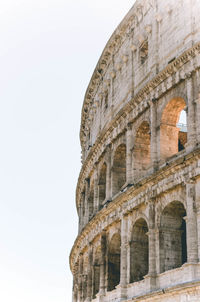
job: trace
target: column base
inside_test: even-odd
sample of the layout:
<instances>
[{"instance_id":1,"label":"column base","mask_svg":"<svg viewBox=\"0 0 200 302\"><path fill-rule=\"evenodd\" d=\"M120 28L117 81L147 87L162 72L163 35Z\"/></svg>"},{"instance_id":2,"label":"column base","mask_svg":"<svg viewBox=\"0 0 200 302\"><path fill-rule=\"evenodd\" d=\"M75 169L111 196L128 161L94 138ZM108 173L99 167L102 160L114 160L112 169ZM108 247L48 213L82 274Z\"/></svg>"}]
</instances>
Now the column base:
<instances>
[{"instance_id":1,"label":"column base","mask_svg":"<svg viewBox=\"0 0 200 302\"><path fill-rule=\"evenodd\" d=\"M157 286L157 282L156 281L157 277L156 274L149 274L145 276L144 277L146 285L149 290L149 291L153 291L156 290Z\"/></svg>"},{"instance_id":2,"label":"column base","mask_svg":"<svg viewBox=\"0 0 200 302\"><path fill-rule=\"evenodd\" d=\"M117 291L118 289L119 295L119 301L123 301L127 299L127 287L126 285L118 284L120 285L116 286Z\"/></svg>"}]
</instances>

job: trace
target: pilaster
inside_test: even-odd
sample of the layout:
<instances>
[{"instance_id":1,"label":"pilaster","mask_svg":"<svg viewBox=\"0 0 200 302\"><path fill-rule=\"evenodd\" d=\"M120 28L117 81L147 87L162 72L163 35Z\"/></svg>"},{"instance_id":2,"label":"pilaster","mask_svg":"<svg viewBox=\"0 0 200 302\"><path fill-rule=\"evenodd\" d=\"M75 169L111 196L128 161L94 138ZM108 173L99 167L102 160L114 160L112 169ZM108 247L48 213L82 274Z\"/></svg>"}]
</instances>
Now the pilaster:
<instances>
[{"instance_id":1,"label":"pilaster","mask_svg":"<svg viewBox=\"0 0 200 302\"><path fill-rule=\"evenodd\" d=\"M197 220L195 206L195 181L191 180L187 180L189 181L186 181L186 213L187 211L186 224L187 244L187 262L190 263L194 263L198 262L198 250L197 229Z\"/></svg>"}]
</instances>

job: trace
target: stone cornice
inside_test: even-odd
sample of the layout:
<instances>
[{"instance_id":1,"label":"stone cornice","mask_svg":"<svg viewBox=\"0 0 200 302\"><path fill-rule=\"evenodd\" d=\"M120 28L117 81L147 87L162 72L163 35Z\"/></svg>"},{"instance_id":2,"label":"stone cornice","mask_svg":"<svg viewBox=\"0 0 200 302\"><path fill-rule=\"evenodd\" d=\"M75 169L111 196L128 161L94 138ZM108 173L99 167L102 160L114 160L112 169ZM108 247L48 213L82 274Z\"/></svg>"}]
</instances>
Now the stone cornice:
<instances>
[{"instance_id":1,"label":"stone cornice","mask_svg":"<svg viewBox=\"0 0 200 302\"><path fill-rule=\"evenodd\" d=\"M131 212L141 204L146 203L153 197L158 197L162 194L174 189L175 187L185 185L185 179L194 179L200 176L200 148L199 148L188 154L180 154L177 158L173 160L153 174L143 179L134 186L129 188L124 192L116 196L113 201L106 206L94 216L92 220L88 223L77 238L72 249L70 256L70 266L72 271L77 259L77 258L80 253L100 232L121 217L121 215Z\"/></svg>"},{"instance_id":2,"label":"stone cornice","mask_svg":"<svg viewBox=\"0 0 200 302\"><path fill-rule=\"evenodd\" d=\"M89 167L93 166L94 162L98 161L100 157L105 150L105 145L112 143L112 140L117 136L119 131L123 131L127 125L127 123L131 122L136 119L138 115L148 108L150 104L150 100L153 98L159 98L163 94L181 81L187 78L195 69L200 68L200 56L198 56L200 53L200 41L191 48L186 51L175 60L171 63L155 77L149 82L132 98L130 93L126 98L126 103L122 109L120 110L109 124L107 124L101 133L98 137L94 145L90 150L89 154L84 162L80 172L77 186L76 195L76 202L78 207L79 197L82 188L81 184L87 175ZM186 68L186 63L191 62L195 57L199 59L195 63L189 64L190 66ZM116 129L116 125L120 124L124 126L120 129ZM129 116L131 111L134 111L130 118Z\"/></svg>"}]
</instances>

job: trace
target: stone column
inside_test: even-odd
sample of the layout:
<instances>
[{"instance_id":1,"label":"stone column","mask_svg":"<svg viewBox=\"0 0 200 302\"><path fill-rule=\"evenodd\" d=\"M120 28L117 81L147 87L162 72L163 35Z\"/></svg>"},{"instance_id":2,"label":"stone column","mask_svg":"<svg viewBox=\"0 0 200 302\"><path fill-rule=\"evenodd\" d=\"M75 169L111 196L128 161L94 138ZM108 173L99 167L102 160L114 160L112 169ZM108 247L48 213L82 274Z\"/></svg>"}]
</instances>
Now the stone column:
<instances>
[{"instance_id":1,"label":"stone column","mask_svg":"<svg viewBox=\"0 0 200 302\"><path fill-rule=\"evenodd\" d=\"M197 143L200 144L200 94L199 92L198 97L195 101L196 105L196 111L195 109L196 113L196 131Z\"/></svg>"},{"instance_id":2,"label":"stone column","mask_svg":"<svg viewBox=\"0 0 200 302\"><path fill-rule=\"evenodd\" d=\"M91 244L90 244L89 248L88 259L88 268L87 285L87 297L86 301L89 302L92 300L92 273L93 257L93 252Z\"/></svg>"},{"instance_id":3,"label":"stone column","mask_svg":"<svg viewBox=\"0 0 200 302\"><path fill-rule=\"evenodd\" d=\"M156 170L158 161L158 157L157 142L157 133L156 129L157 125L157 99L153 98L151 101L150 106L151 126L150 124L151 130L151 162L153 166L154 170Z\"/></svg>"},{"instance_id":4,"label":"stone column","mask_svg":"<svg viewBox=\"0 0 200 302\"><path fill-rule=\"evenodd\" d=\"M111 145L108 145L107 148L106 159L107 163L106 178L106 201L109 200L111 200Z\"/></svg>"},{"instance_id":5,"label":"stone column","mask_svg":"<svg viewBox=\"0 0 200 302\"><path fill-rule=\"evenodd\" d=\"M198 260L200 263L200 178L198 179L197 179L195 187L196 190L195 191L196 194L195 195L196 202L197 214L197 229L198 245Z\"/></svg>"},{"instance_id":6,"label":"stone column","mask_svg":"<svg viewBox=\"0 0 200 302\"><path fill-rule=\"evenodd\" d=\"M76 282L77 281L74 274L73 281L73 291L72 298L72 302L77 302L77 297Z\"/></svg>"},{"instance_id":7,"label":"stone column","mask_svg":"<svg viewBox=\"0 0 200 302\"><path fill-rule=\"evenodd\" d=\"M79 257L78 275L78 302L82 302L83 286L82 273L83 275L83 254L80 254Z\"/></svg>"},{"instance_id":8,"label":"stone column","mask_svg":"<svg viewBox=\"0 0 200 302\"><path fill-rule=\"evenodd\" d=\"M198 243L197 236L197 221L195 209L195 182L192 180L188 180L186 183L186 204L187 210L186 225L187 245L187 262L190 263L194 263L198 262L198 248L197 241Z\"/></svg>"},{"instance_id":9,"label":"stone column","mask_svg":"<svg viewBox=\"0 0 200 302\"><path fill-rule=\"evenodd\" d=\"M185 76L187 76L186 81L187 92L188 106L188 114L187 118L188 132L188 137L187 148L186 146L187 151L191 151L194 147L196 145L196 141L195 118L195 106L193 90L193 82L191 73L190 73Z\"/></svg>"},{"instance_id":10,"label":"stone column","mask_svg":"<svg viewBox=\"0 0 200 302\"><path fill-rule=\"evenodd\" d=\"M149 238L149 275L154 277L156 273L156 241L155 243L156 238L155 221L155 198L152 198L149 204L149 230L148 234Z\"/></svg>"},{"instance_id":11,"label":"stone column","mask_svg":"<svg viewBox=\"0 0 200 302\"><path fill-rule=\"evenodd\" d=\"M85 180L85 209L84 222L85 226L88 222L89 220L89 187L90 179L88 178L86 179Z\"/></svg>"},{"instance_id":12,"label":"stone column","mask_svg":"<svg viewBox=\"0 0 200 302\"><path fill-rule=\"evenodd\" d=\"M150 291L155 289L156 287L156 239L155 220L155 198L152 198L149 203L148 207L149 217L149 229L147 234L148 236L149 256L149 268L148 275L145 276L146 281L148 281L148 286Z\"/></svg>"},{"instance_id":13,"label":"stone column","mask_svg":"<svg viewBox=\"0 0 200 302\"><path fill-rule=\"evenodd\" d=\"M126 182L127 184L131 184L132 182L132 156L133 138L132 127L132 123L130 123L127 125L126 138Z\"/></svg>"},{"instance_id":14,"label":"stone column","mask_svg":"<svg viewBox=\"0 0 200 302\"><path fill-rule=\"evenodd\" d=\"M106 232L104 231L101 236L101 251L100 268L100 287L99 296L103 296L105 295L105 291L106 287L105 286L105 278L106 272L105 267L106 267L105 263L106 251Z\"/></svg>"},{"instance_id":15,"label":"stone column","mask_svg":"<svg viewBox=\"0 0 200 302\"><path fill-rule=\"evenodd\" d=\"M98 189L98 169L97 164L95 164L94 177L94 213L98 213L97 212L99 209L99 204Z\"/></svg>"},{"instance_id":16,"label":"stone column","mask_svg":"<svg viewBox=\"0 0 200 302\"><path fill-rule=\"evenodd\" d=\"M127 215L125 215L122 217L121 224L121 250L120 269L120 282L121 294L121 298L126 298L127 294L126 292L127 280L127 258L128 236L128 219Z\"/></svg>"}]
</instances>

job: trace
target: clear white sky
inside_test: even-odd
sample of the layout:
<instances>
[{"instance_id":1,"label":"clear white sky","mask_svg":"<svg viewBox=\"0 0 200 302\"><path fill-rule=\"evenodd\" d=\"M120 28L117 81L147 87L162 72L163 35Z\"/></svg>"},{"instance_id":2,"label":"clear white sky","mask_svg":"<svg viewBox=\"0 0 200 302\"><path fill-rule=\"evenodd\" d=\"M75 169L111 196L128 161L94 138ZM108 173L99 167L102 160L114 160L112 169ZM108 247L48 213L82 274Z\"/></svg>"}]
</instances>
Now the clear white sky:
<instances>
[{"instance_id":1,"label":"clear white sky","mask_svg":"<svg viewBox=\"0 0 200 302\"><path fill-rule=\"evenodd\" d=\"M80 113L85 91L98 59L107 41L115 28L134 3L134 0L100 0L1 0L0 9L0 302L66 302L71 301L71 275L68 263L69 253L77 233L77 216L75 208L75 191L80 165L79 129L80 125Z\"/></svg>"}]
</instances>

